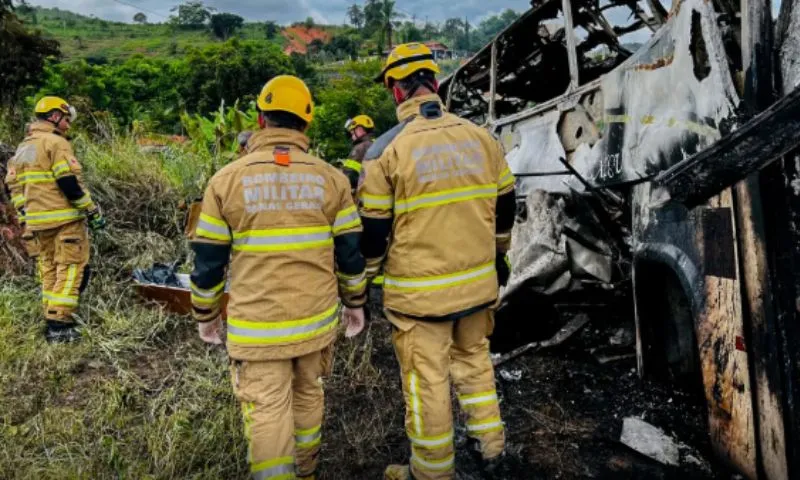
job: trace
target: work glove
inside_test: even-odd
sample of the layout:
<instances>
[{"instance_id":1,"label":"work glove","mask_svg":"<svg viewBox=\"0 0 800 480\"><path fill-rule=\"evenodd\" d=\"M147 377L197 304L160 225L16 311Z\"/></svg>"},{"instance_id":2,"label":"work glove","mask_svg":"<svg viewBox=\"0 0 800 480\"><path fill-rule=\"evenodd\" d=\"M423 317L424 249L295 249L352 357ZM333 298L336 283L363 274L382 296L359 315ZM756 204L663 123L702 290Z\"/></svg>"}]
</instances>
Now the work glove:
<instances>
[{"instance_id":1,"label":"work glove","mask_svg":"<svg viewBox=\"0 0 800 480\"><path fill-rule=\"evenodd\" d=\"M496 255L496 269L498 277L498 281L500 286L506 286L510 277L511 271L511 266L510 261L507 255L499 252Z\"/></svg>"},{"instance_id":2,"label":"work glove","mask_svg":"<svg viewBox=\"0 0 800 480\"><path fill-rule=\"evenodd\" d=\"M87 212L88 226L94 231L102 230L106 228L107 223L104 217L101 212L99 207Z\"/></svg>"}]
</instances>

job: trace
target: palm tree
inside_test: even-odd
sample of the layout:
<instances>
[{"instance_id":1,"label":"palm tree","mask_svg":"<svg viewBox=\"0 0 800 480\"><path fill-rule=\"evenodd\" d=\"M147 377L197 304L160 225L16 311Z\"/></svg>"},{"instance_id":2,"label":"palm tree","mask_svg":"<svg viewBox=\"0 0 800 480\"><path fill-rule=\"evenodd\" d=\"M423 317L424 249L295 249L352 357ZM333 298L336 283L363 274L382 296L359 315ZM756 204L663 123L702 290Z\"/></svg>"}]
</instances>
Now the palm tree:
<instances>
[{"instance_id":1,"label":"palm tree","mask_svg":"<svg viewBox=\"0 0 800 480\"><path fill-rule=\"evenodd\" d=\"M382 30L388 45L388 49L391 50L393 46L393 30L397 23L397 19L401 18L402 15L395 10L395 0L383 0L381 4Z\"/></svg>"}]
</instances>

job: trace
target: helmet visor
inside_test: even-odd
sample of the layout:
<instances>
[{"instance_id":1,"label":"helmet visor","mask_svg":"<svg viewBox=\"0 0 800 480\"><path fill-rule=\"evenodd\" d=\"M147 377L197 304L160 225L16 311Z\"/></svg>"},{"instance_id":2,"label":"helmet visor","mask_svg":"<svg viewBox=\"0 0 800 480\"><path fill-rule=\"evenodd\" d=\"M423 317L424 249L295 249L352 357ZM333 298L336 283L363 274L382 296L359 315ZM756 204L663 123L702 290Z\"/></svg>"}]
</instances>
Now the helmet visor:
<instances>
[{"instance_id":1,"label":"helmet visor","mask_svg":"<svg viewBox=\"0 0 800 480\"><path fill-rule=\"evenodd\" d=\"M67 108L70 122L73 123L77 120L78 114L77 116L77 111L74 106L69 105Z\"/></svg>"}]
</instances>

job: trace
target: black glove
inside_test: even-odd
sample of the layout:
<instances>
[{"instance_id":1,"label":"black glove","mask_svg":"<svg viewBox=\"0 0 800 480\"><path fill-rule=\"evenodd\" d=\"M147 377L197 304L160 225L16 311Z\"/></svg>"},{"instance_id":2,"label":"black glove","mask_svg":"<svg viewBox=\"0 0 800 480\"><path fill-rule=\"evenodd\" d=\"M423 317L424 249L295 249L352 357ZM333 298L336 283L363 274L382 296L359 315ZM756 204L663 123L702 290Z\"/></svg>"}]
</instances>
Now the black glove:
<instances>
[{"instance_id":1,"label":"black glove","mask_svg":"<svg viewBox=\"0 0 800 480\"><path fill-rule=\"evenodd\" d=\"M500 286L506 286L510 277L511 271L511 266L510 261L506 255L498 252L496 255L496 269L498 277L498 281Z\"/></svg>"},{"instance_id":2,"label":"black glove","mask_svg":"<svg viewBox=\"0 0 800 480\"><path fill-rule=\"evenodd\" d=\"M105 229L107 223L100 210L98 207L88 212L87 211L87 216L89 227L94 231Z\"/></svg>"}]
</instances>

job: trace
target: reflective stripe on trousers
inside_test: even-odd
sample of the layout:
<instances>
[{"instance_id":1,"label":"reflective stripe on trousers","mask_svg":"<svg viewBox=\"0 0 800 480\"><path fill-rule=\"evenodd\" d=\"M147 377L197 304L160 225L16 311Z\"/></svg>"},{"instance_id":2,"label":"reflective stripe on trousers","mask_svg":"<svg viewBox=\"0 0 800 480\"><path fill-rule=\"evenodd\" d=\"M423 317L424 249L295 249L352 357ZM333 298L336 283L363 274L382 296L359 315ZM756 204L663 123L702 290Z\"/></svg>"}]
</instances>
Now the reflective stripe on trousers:
<instances>
[{"instance_id":1,"label":"reflective stripe on trousers","mask_svg":"<svg viewBox=\"0 0 800 480\"><path fill-rule=\"evenodd\" d=\"M491 391L462 395L458 394L458 399L461 407L463 408L474 407L492 404L493 403L497 403L498 399L495 389Z\"/></svg>"},{"instance_id":2,"label":"reflective stripe on trousers","mask_svg":"<svg viewBox=\"0 0 800 480\"><path fill-rule=\"evenodd\" d=\"M474 268L455 273L437 276L413 278L394 277L386 274L384 281L384 288L389 289L428 290L432 290L451 287L474 282L495 274L495 266L493 261Z\"/></svg>"},{"instance_id":3,"label":"reflective stripe on trousers","mask_svg":"<svg viewBox=\"0 0 800 480\"><path fill-rule=\"evenodd\" d=\"M309 339L323 334L335 328L339 319L339 305L337 304L327 310L317 315L301 319L275 322L265 321L261 322L244 320L235 318L228 318L228 340L233 343L253 345L264 345L286 343Z\"/></svg>"},{"instance_id":4,"label":"reflective stripe on trousers","mask_svg":"<svg viewBox=\"0 0 800 480\"><path fill-rule=\"evenodd\" d=\"M320 444L322 436L321 433L321 424L310 429L302 430L295 430L295 440L297 448L311 448Z\"/></svg>"},{"instance_id":5,"label":"reflective stripe on trousers","mask_svg":"<svg viewBox=\"0 0 800 480\"><path fill-rule=\"evenodd\" d=\"M295 478L294 458L290 456L267 460L251 467L252 480L282 480Z\"/></svg>"}]
</instances>

